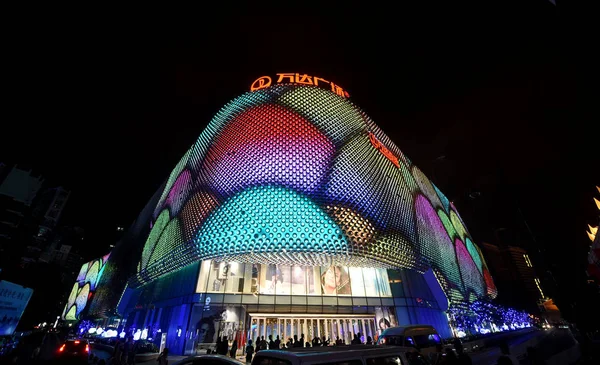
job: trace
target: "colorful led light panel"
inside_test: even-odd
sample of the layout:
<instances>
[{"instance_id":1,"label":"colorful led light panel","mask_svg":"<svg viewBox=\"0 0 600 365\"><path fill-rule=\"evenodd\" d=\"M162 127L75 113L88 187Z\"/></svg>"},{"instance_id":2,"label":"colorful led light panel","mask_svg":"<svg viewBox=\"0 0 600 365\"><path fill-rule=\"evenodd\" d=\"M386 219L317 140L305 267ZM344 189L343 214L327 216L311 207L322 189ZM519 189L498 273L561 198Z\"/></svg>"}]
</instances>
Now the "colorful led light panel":
<instances>
[{"instance_id":1,"label":"colorful led light panel","mask_svg":"<svg viewBox=\"0 0 600 365\"><path fill-rule=\"evenodd\" d=\"M77 280L73 286L62 314L62 319L67 320L76 320L80 319L81 313L85 309L97 287L98 284L103 273L110 254L108 254L102 257L83 264L77 277Z\"/></svg>"},{"instance_id":2,"label":"colorful led light panel","mask_svg":"<svg viewBox=\"0 0 600 365\"><path fill-rule=\"evenodd\" d=\"M351 102L329 91L309 86L277 84L271 87L242 95L223 107L215 116L171 173L154 212L154 221L139 263L137 275L130 280L130 287L137 287L199 260L236 260L241 262L310 265L334 264L388 268L406 268L423 272L432 268L451 301L471 300L485 295L494 296L495 290L485 262L454 207L443 194L400 150L367 115Z\"/></svg>"}]
</instances>

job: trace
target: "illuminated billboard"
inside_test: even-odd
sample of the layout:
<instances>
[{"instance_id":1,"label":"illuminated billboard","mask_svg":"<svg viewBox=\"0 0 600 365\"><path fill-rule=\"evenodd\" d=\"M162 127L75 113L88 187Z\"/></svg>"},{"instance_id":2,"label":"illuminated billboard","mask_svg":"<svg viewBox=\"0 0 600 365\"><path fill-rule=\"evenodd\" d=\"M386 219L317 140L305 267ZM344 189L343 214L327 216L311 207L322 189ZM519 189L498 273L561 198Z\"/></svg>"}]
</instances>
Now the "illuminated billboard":
<instances>
[{"instance_id":1,"label":"illuminated billboard","mask_svg":"<svg viewBox=\"0 0 600 365\"><path fill-rule=\"evenodd\" d=\"M251 91L235 99L220 110L173 170L155 210L150 232L143 250L137 273L129 282L130 287L135 288L199 260L256 264L323 268L309 273L316 280L330 267L393 269L410 269L422 273L431 269L450 301L470 301L486 296L495 297L496 289L484 259L453 204L444 195L400 150L367 115L349 100L347 92L327 80L331 90L321 88L325 80L298 74L279 74L275 82L265 76L253 83Z\"/></svg>"},{"instance_id":2,"label":"illuminated billboard","mask_svg":"<svg viewBox=\"0 0 600 365\"><path fill-rule=\"evenodd\" d=\"M81 319L82 313L90 302L92 297L96 290L99 281L103 273L110 254L108 254L102 257L83 264L78 274L76 281L73 286L62 314L61 318L64 320L76 320Z\"/></svg>"},{"instance_id":3,"label":"illuminated billboard","mask_svg":"<svg viewBox=\"0 0 600 365\"><path fill-rule=\"evenodd\" d=\"M24 311L33 293L33 290L7 281L2 280L0 283L0 336L8 335L12 335L15 330Z\"/></svg>"}]
</instances>

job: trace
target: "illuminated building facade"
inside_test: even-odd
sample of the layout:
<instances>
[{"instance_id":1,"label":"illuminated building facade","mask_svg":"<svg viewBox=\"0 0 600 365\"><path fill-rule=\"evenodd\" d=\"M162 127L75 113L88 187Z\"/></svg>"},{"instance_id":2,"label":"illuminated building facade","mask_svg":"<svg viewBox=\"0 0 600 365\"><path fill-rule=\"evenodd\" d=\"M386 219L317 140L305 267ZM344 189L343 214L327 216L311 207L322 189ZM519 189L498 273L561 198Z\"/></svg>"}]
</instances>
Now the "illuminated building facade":
<instances>
[{"instance_id":1,"label":"illuminated building facade","mask_svg":"<svg viewBox=\"0 0 600 365\"><path fill-rule=\"evenodd\" d=\"M70 321L78 320L83 318L84 312L88 307L96 291L98 284L103 273L110 254L108 254L102 257L83 264L72 287L61 317L63 320Z\"/></svg>"},{"instance_id":2,"label":"illuminated building facade","mask_svg":"<svg viewBox=\"0 0 600 365\"><path fill-rule=\"evenodd\" d=\"M445 338L451 336L445 311L450 303L468 303L497 293L486 263L454 206L363 112L347 99L347 92L323 79L281 73L278 83L263 80L253 85L253 91L242 95L221 109L172 171L147 222L148 230L135 274L131 276L117 308L132 331L143 329L144 336L155 339L167 332L167 345L173 353L191 353L210 347L219 335L238 340L240 349L247 339L271 335L285 338L304 335L306 341L318 336L349 342L355 332L374 338L387 326L421 323L432 323ZM332 90L319 88L326 82ZM280 81L289 75L289 84Z\"/></svg>"}]
</instances>

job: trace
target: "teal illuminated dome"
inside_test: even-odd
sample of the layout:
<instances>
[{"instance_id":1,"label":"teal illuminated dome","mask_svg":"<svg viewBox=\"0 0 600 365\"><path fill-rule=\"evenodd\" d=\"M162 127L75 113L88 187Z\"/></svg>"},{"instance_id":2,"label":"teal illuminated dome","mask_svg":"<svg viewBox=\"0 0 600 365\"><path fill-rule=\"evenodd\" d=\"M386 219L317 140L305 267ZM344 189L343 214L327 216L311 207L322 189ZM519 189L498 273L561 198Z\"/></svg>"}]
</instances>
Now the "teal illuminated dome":
<instances>
[{"instance_id":1,"label":"teal illuminated dome","mask_svg":"<svg viewBox=\"0 0 600 365\"><path fill-rule=\"evenodd\" d=\"M432 269L447 295L454 300L470 300L488 295L495 296L496 290L480 250L474 243L454 206L428 179L360 109L343 97L313 86L279 84L239 96L220 110L171 173L155 211L152 229L144 247L137 275L130 280L130 286L135 287L199 260L233 261L251 263L315 266L326 265L413 269L422 272Z\"/></svg>"}]
</instances>

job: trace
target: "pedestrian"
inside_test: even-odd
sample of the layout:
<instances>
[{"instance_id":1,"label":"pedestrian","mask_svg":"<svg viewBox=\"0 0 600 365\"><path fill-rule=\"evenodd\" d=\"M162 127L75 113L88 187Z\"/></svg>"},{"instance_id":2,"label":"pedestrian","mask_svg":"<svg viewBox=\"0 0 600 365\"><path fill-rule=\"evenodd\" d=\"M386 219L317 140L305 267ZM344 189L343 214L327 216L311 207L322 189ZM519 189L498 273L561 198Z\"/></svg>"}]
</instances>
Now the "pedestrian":
<instances>
[{"instance_id":1,"label":"pedestrian","mask_svg":"<svg viewBox=\"0 0 600 365\"><path fill-rule=\"evenodd\" d=\"M279 335L276 336L275 345L275 349L280 349L281 341Z\"/></svg>"},{"instance_id":2,"label":"pedestrian","mask_svg":"<svg viewBox=\"0 0 600 365\"><path fill-rule=\"evenodd\" d=\"M268 345L269 349L274 349L276 348L275 341L274 342L273 337L274 336L270 335L267 337L269 338Z\"/></svg>"},{"instance_id":3,"label":"pedestrian","mask_svg":"<svg viewBox=\"0 0 600 365\"><path fill-rule=\"evenodd\" d=\"M354 336L355 337L351 340L351 344L354 345L361 344L361 342L358 336L359 335L355 333Z\"/></svg>"},{"instance_id":4,"label":"pedestrian","mask_svg":"<svg viewBox=\"0 0 600 365\"><path fill-rule=\"evenodd\" d=\"M221 349L221 337L219 336L218 335L215 344L215 348L213 352L213 353L218 354L220 349Z\"/></svg>"},{"instance_id":5,"label":"pedestrian","mask_svg":"<svg viewBox=\"0 0 600 365\"><path fill-rule=\"evenodd\" d=\"M231 358L235 358L238 346L237 341L238 340L234 340L232 344L231 348L229 352L229 354Z\"/></svg>"},{"instance_id":6,"label":"pedestrian","mask_svg":"<svg viewBox=\"0 0 600 365\"><path fill-rule=\"evenodd\" d=\"M499 365L500 363L500 359L508 359L509 362L506 360L503 360L503 363L517 365L519 364L519 362L514 355L510 354L510 350L507 342L503 341L500 345L499 348L500 346L501 355L498 361Z\"/></svg>"},{"instance_id":7,"label":"pedestrian","mask_svg":"<svg viewBox=\"0 0 600 365\"><path fill-rule=\"evenodd\" d=\"M128 357L130 349L130 341L129 337L126 337L124 342L122 346L121 359L121 363L123 364L127 364L128 360Z\"/></svg>"},{"instance_id":8,"label":"pedestrian","mask_svg":"<svg viewBox=\"0 0 600 365\"><path fill-rule=\"evenodd\" d=\"M120 365L121 363L121 356L122 348L120 340L116 339L118 340L115 342L113 354L113 365Z\"/></svg>"},{"instance_id":9,"label":"pedestrian","mask_svg":"<svg viewBox=\"0 0 600 365\"><path fill-rule=\"evenodd\" d=\"M158 365L168 365L168 348L164 348L162 352L160 354L157 359Z\"/></svg>"},{"instance_id":10,"label":"pedestrian","mask_svg":"<svg viewBox=\"0 0 600 365\"><path fill-rule=\"evenodd\" d=\"M217 352L218 354L226 356L228 352L229 349L227 336L223 336L222 340L220 344L221 347L217 349Z\"/></svg>"},{"instance_id":11,"label":"pedestrian","mask_svg":"<svg viewBox=\"0 0 600 365\"><path fill-rule=\"evenodd\" d=\"M455 348L458 354L458 357L457 355L458 360L457 364L462 365L473 365L472 360L469 355L467 355L464 351L464 347L461 342L460 344L455 344Z\"/></svg>"},{"instance_id":12,"label":"pedestrian","mask_svg":"<svg viewBox=\"0 0 600 365\"><path fill-rule=\"evenodd\" d=\"M254 352L254 346L252 346L252 340L249 340L245 350L246 356L246 363L251 363Z\"/></svg>"},{"instance_id":13,"label":"pedestrian","mask_svg":"<svg viewBox=\"0 0 600 365\"><path fill-rule=\"evenodd\" d=\"M371 336L367 336L367 339L366 344L369 345L373 345L373 341Z\"/></svg>"},{"instance_id":14,"label":"pedestrian","mask_svg":"<svg viewBox=\"0 0 600 365\"><path fill-rule=\"evenodd\" d=\"M318 336L315 336L312 340L312 347L320 346L320 341Z\"/></svg>"},{"instance_id":15,"label":"pedestrian","mask_svg":"<svg viewBox=\"0 0 600 365\"><path fill-rule=\"evenodd\" d=\"M260 348L261 352L263 350L267 350L268 348L268 344L264 337L265 336L261 336L260 344Z\"/></svg>"},{"instance_id":16,"label":"pedestrian","mask_svg":"<svg viewBox=\"0 0 600 365\"><path fill-rule=\"evenodd\" d=\"M139 348L138 342L136 341L132 341L132 344L130 350L128 354L127 363L127 365L135 365L135 357L137 352Z\"/></svg>"}]
</instances>

